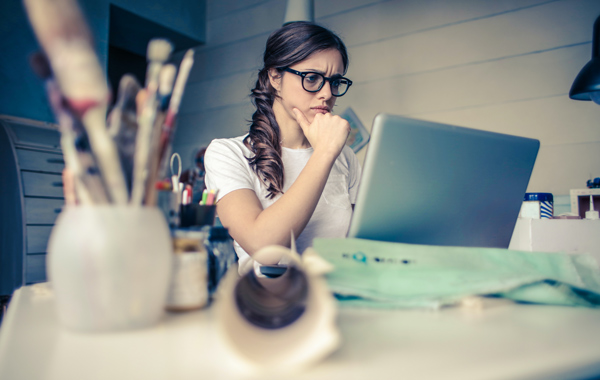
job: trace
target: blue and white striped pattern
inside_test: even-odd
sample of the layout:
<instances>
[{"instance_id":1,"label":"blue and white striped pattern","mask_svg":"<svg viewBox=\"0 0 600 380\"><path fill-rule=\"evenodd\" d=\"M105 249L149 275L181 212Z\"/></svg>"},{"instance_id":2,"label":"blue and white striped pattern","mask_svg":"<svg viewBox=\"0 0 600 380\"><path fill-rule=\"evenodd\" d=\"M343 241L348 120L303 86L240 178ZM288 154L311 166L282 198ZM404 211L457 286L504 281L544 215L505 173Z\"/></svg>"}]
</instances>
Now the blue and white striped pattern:
<instances>
[{"instance_id":1,"label":"blue and white striped pattern","mask_svg":"<svg viewBox=\"0 0 600 380\"><path fill-rule=\"evenodd\" d=\"M544 202L540 202L540 218L546 218L550 219L553 218L553 202L545 201Z\"/></svg>"}]
</instances>

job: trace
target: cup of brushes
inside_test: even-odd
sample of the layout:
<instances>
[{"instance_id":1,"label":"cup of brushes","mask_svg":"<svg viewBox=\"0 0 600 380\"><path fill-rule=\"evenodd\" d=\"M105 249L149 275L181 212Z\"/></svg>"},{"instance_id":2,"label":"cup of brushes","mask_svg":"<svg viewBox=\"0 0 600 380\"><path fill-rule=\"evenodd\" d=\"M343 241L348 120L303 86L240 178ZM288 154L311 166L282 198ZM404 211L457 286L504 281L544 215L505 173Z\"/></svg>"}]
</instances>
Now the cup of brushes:
<instances>
[{"instance_id":1,"label":"cup of brushes","mask_svg":"<svg viewBox=\"0 0 600 380\"><path fill-rule=\"evenodd\" d=\"M48 99L61 132L61 145L66 165L65 180L65 207L59 216L51 234L48 247L48 275L55 294L58 317L62 325L73 330L89 332L142 328L156 323L162 316L170 279L172 248L168 226L162 213L156 206L155 182L164 177L181 99L193 61L193 50L186 53L178 69L167 62L172 51L172 44L163 38L150 41L147 53L148 60L147 77L143 88L132 76L126 75L121 79L115 104L107 119L110 96L106 78L95 51L92 36L76 0L23 0L33 30L43 51L31 57L32 68L44 81Z\"/></svg>"}]
</instances>

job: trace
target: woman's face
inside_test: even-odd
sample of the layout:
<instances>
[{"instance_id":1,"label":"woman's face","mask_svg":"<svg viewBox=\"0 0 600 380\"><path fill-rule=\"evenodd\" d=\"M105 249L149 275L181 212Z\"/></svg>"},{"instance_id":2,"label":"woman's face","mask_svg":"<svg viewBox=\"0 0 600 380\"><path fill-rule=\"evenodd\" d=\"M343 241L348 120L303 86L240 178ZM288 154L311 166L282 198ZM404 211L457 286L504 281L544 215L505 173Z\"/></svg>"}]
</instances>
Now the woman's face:
<instances>
[{"instance_id":1,"label":"woman's face","mask_svg":"<svg viewBox=\"0 0 600 380\"><path fill-rule=\"evenodd\" d=\"M311 124L317 113L327 113L332 112L336 99L331 92L330 83L326 81L321 89L317 92L312 93L305 90L302 85L302 77L293 73L285 72L278 75L276 71L272 69L270 79L273 86L277 91L280 98L276 98L275 102L282 106L284 114L276 115L279 125L286 121L278 119L283 117L291 121L295 122L295 118L292 111L293 108L297 108L304 113L308 120ZM306 59L289 67L292 69L301 72L316 72L328 77L344 74L344 70L343 61L340 53L335 48L323 51L315 52Z\"/></svg>"}]
</instances>

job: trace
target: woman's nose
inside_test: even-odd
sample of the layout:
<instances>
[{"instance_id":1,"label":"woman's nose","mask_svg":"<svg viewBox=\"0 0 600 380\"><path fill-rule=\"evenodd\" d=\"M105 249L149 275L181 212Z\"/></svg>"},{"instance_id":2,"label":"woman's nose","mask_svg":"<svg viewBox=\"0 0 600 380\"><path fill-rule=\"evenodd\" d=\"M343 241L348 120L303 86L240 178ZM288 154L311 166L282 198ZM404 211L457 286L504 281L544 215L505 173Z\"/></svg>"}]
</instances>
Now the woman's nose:
<instances>
[{"instance_id":1,"label":"woman's nose","mask_svg":"<svg viewBox=\"0 0 600 380\"><path fill-rule=\"evenodd\" d=\"M323 99L327 100L331 98L332 97L331 84L329 81L325 81L324 85L318 93L318 97L321 99Z\"/></svg>"}]
</instances>

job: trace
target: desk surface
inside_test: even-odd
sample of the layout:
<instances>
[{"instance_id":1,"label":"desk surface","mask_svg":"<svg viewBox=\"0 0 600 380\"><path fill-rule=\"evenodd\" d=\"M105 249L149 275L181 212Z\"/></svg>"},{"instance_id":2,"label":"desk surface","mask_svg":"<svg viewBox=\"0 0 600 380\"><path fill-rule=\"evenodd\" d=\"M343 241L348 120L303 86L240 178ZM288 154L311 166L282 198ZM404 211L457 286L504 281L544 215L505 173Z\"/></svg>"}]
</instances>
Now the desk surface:
<instances>
[{"instance_id":1,"label":"desk surface","mask_svg":"<svg viewBox=\"0 0 600 380\"><path fill-rule=\"evenodd\" d=\"M332 356L309 370L285 379L385 379L389 378L422 379L542 379L592 378L591 374L600 374L600 310L536 305L519 305L501 300L486 300L486 306L480 310L449 308L438 311L340 309L339 326L343 340L342 346ZM226 350L214 325L214 308L183 314L169 314L154 328L122 333L100 334L75 334L60 328L54 315L54 299L50 291L28 286L16 291L0 331L0 379L78 379L196 379L251 378L232 354ZM262 380L282 376L258 376Z\"/></svg>"}]
</instances>

